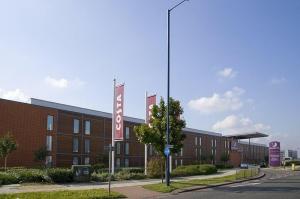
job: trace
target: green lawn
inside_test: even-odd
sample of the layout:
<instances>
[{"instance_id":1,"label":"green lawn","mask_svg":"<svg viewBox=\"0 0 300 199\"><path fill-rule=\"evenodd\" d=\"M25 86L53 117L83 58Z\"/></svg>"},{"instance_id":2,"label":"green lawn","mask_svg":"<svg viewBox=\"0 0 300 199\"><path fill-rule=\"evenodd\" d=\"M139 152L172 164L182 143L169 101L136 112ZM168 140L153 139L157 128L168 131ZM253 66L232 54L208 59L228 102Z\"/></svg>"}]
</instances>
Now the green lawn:
<instances>
[{"instance_id":1,"label":"green lawn","mask_svg":"<svg viewBox=\"0 0 300 199\"><path fill-rule=\"evenodd\" d=\"M257 175L257 174L253 169L252 172L249 168L249 170L241 170L235 174L233 175L208 179L199 179L184 181L171 182L170 186L169 187L164 184L160 183L156 184L152 184L143 186L143 188L158 192L167 193L171 192L177 189L181 189L189 187L197 186L201 186L212 185L227 182L232 182L238 179L242 179Z\"/></svg>"},{"instance_id":2,"label":"green lawn","mask_svg":"<svg viewBox=\"0 0 300 199\"><path fill-rule=\"evenodd\" d=\"M33 192L27 193L7 194L0 194L0 199L51 199L75 199L73 198L80 199L107 199L114 198L112 199L119 198L125 198L125 196L115 192L111 192L111 196L108 196L108 191L107 191L103 189L93 189L93 190L73 191L63 191L43 192Z\"/></svg>"}]
</instances>

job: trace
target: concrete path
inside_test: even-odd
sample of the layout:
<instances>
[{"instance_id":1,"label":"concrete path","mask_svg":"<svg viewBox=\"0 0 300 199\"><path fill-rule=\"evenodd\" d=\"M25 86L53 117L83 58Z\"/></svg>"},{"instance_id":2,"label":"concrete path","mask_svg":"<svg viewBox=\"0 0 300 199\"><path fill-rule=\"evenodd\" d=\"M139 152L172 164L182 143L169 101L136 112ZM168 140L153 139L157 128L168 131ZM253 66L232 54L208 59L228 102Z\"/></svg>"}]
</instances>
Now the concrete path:
<instances>
[{"instance_id":1,"label":"concrete path","mask_svg":"<svg viewBox=\"0 0 300 199\"><path fill-rule=\"evenodd\" d=\"M49 191L72 190L80 190L97 189L101 188L108 189L108 182L98 183L94 183L83 183L61 184L21 184L5 185L0 187L0 194L11 193L32 192ZM138 180L118 181L114 181L111 186L114 190L124 194L128 196L128 198L135 198L135 196L139 196L137 198L149 198L156 196L161 194L143 189L141 186L149 184L154 184L162 181L158 179L146 179L144 180ZM225 170L217 174L197 176L183 177L173 178L172 181L176 181L198 179L208 179L218 177L222 177L231 175L235 174L236 170Z\"/></svg>"}]
</instances>

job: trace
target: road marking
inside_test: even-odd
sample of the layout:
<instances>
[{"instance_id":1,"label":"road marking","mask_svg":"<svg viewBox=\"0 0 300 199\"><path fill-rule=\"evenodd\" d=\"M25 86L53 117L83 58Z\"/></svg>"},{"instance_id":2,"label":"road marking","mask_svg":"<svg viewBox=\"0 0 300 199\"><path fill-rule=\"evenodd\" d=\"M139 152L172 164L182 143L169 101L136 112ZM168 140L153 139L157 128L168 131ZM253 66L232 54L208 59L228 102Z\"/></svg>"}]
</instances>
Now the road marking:
<instances>
[{"instance_id":1,"label":"road marking","mask_svg":"<svg viewBox=\"0 0 300 199\"><path fill-rule=\"evenodd\" d=\"M229 186L233 188L239 187L250 186L252 186L257 185L262 183L246 183L248 184L244 184Z\"/></svg>"}]
</instances>

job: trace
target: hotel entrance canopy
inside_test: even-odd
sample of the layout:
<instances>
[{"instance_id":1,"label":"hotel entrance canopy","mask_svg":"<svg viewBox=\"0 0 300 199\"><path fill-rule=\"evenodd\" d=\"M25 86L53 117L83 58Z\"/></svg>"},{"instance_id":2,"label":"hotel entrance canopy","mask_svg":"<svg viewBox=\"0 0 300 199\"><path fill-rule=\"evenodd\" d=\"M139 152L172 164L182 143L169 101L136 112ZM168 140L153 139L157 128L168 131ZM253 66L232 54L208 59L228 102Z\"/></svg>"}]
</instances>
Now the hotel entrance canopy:
<instances>
[{"instance_id":1,"label":"hotel entrance canopy","mask_svg":"<svg viewBox=\"0 0 300 199\"><path fill-rule=\"evenodd\" d=\"M269 135L258 132L254 132L252 133L248 133L238 134L228 135L224 137L236 139L238 140L245 139L260 138L265 137L269 137L267 136Z\"/></svg>"}]
</instances>

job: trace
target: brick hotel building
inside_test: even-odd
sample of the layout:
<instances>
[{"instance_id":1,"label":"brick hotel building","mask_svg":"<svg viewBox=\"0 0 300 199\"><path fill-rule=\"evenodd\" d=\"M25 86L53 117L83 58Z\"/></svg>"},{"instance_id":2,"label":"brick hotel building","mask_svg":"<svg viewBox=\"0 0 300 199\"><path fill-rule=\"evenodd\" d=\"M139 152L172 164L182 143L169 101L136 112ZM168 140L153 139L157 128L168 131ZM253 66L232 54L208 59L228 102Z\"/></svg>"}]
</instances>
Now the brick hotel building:
<instances>
[{"instance_id":1,"label":"brick hotel building","mask_svg":"<svg viewBox=\"0 0 300 199\"><path fill-rule=\"evenodd\" d=\"M31 103L22 103L8 100L0 99L0 138L8 132L16 139L19 148L11 154L8 159L8 166L18 166L33 167L41 164L38 162L34 161L34 152L44 146L49 153L46 159L46 164L55 167L69 167L73 164L96 164L101 156L105 156L108 152L104 150L104 146L108 146L111 142L112 122L112 115L108 113L66 105L35 99L31 99ZM184 128L183 132L186 136L183 148L179 154L173 155L172 160L173 167L200 162L212 162L216 164L221 164L221 155L227 152L230 156L230 163L237 166L243 161L254 163L258 163L264 160L268 153L268 147L261 144L238 142L238 149L233 149L231 146L233 140L219 133L211 132L188 128ZM145 122L144 120L131 117L124 117L124 141L116 143L115 160L116 167L140 167L144 166L144 146L138 142L133 130L134 126ZM154 155L153 149L148 146L148 158ZM0 167L4 166L4 160L0 160Z\"/></svg>"}]
</instances>

